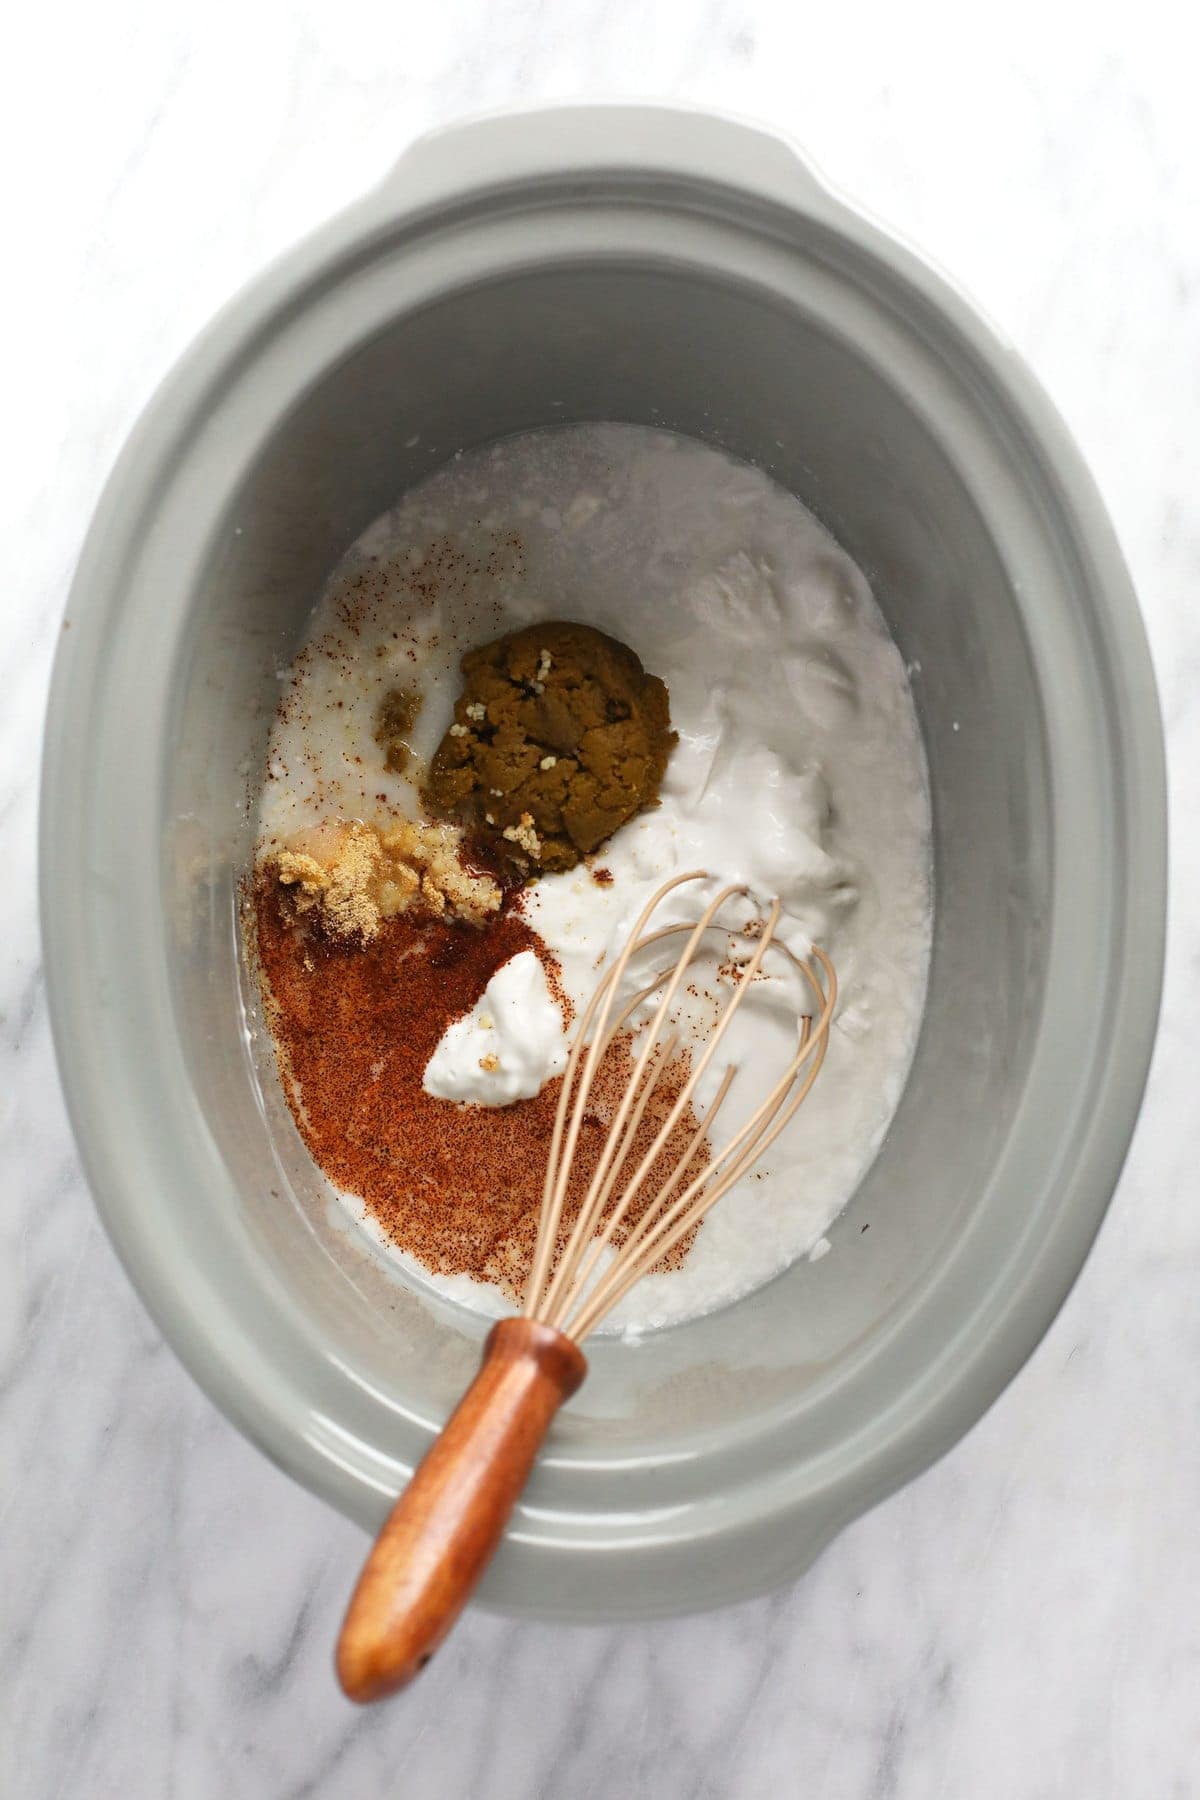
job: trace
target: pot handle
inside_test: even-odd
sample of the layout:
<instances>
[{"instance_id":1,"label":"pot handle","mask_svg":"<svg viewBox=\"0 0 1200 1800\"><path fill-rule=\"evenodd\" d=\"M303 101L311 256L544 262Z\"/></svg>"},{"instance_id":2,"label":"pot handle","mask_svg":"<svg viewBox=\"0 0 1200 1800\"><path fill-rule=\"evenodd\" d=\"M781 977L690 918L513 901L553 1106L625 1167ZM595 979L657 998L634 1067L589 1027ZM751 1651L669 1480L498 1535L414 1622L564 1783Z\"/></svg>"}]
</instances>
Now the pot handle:
<instances>
[{"instance_id":1,"label":"pot handle","mask_svg":"<svg viewBox=\"0 0 1200 1800\"><path fill-rule=\"evenodd\" d=\"M433 130L418 138L406 151L375 192L392 212L400 201L405 213L460 197L470 189L588 168L706 179L729 186L748 187L782 203L808 211L844 216L846 211L802 153L778 132L703 110L680 107L592 104L509 110Z\"/></svg>"}]
</instances>

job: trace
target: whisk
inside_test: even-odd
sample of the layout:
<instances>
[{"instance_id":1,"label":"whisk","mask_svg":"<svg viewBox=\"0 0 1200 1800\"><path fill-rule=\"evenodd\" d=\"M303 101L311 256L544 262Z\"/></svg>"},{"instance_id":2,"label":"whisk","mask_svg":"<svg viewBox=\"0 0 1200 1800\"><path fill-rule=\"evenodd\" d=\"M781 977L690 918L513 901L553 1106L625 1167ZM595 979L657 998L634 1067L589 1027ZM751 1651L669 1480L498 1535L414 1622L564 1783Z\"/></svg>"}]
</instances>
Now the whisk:
<instances>
[{"instance_id":1,"label":"whisk","mask_svg":"<svg viewBox=\"0 0 1200 1800\"><path fill-rule=\"evenodd\" d=\"M695 921L646 929L666 895L687 882L712 880L706 871L691 871L666 882L647 902L625 947L603 976L578 1021L566 1065L549 1149L537 1239L520 1315L498 1321L486 1340L480 1371L398 1500L368 1557L346 1614L337 1651L338 1678L350 1699L368 1702L406 1685L425 1666L454 1623L497 1546L554 1416L588 1371L580 1345L644 1275L662 1263L784 1130L817 1080L838 992L834 966L820 947L800 958L776 937L780 901L739 931L717 922L723 907L749 890L739 883L723 886ZM703 1114L665 1176L662 1163L772 945L798 970L812 1005L799 1013L795 1053L753 1113L718 1151L711 1148L710 1133L737 1071L726 1067ZM678 1049L680 1032L671 1019L687 972L714 930L743 940L743 954L729 966L732 992L648 1146L641 1128L647 1107ZM597 1071L617 1035L628 1028L642 1041L575 1218L564 1236L563 1217L571 1174ZM618 997L635 957L671 943L674 953L617 1011ZM630 1023L657 996L657 1005L644 1028Z\"/></svg>"}]
</instances>

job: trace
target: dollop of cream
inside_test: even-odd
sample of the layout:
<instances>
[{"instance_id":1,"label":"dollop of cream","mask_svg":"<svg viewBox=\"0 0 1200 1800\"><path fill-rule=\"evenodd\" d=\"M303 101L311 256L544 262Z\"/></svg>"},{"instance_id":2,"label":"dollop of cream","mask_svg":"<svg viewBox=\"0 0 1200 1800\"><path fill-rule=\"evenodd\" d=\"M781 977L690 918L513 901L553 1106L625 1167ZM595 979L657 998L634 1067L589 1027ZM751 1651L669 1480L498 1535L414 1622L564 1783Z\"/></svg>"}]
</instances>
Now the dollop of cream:
<instances>
[{"instance_id":1,"label":"dollop of cream","mask_svg":"<svg viewBox=\"0 0 1200 1800\"><path fill-rule=\"evenodd\" d=\"M533 951L521 951L499 969L472 1010L448 1026L425 1068L423 1086L430 1095L457 1103L501 1107L535 1096L550 1077L564 1070L568 1046L561 1011L551 996L542 964Z\"/></svg>"}]
</instances>

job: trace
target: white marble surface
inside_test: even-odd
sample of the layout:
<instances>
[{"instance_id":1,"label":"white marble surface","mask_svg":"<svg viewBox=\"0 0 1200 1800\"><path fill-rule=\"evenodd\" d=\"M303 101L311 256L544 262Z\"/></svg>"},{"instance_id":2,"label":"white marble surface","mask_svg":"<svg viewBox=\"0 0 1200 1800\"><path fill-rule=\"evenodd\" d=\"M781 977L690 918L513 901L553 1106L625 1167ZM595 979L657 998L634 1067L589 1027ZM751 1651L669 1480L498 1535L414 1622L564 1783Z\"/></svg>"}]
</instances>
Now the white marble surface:
<instances>
[{"instance_id":1,"label":"white marble surface","mask_svg":"<svg viewBox=\"0 0 1200 1800\"><path fill-rule=\"evenodd\" d=\"M782 0L446 0L420 7L364 0L189 5L113 0L104 5L21 8L0 117L11 267L2 290L5 407L0 502L8 569L0 615L0 1168L0 1792L13 1800L408 1795L465 1798L811 1795L812 1800L1175 1800L1200 1793L1200 1209L1196 1201L1200 834L1200 109L1175 5L1012 5L999 12L923 1L814 10ZM136 1303L95 1223L64 1118L48 1038L34 909L35 785L45 680L71 568L105 472L152 386L218 303L272 254L374 179L415 132L455 114L507 101L592 93L683 97L774 120L800 137L831 176L953 270L1031 359L1081 441L1113 513L1143 599L1161 682L1174 776L1173 934L1164 1020L1148 1100L1112 1215L1078 1287L1035 1358L968 1440L926 1476L846 1532L793 1591L703 1619L628 1629L532 1629L473 1615L411 1697L365 1716L339 1700L328 1650L361 1537L258 1457L196 1392Z\"/></svg>"}]
</instances>

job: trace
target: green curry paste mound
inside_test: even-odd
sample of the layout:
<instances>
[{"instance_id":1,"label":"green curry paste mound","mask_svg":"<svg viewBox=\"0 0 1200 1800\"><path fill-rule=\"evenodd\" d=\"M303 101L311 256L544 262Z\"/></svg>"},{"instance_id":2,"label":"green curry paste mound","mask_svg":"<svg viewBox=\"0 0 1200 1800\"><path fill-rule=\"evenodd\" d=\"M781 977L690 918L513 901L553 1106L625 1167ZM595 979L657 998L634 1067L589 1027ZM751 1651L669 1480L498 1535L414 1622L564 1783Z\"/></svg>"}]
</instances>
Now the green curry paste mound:
<instances>
[{"instance_id":1,"label":"green curry paste mound","mask_svg":"<svg viewBox=\"0 0 1200 1800\"><path fill-rule=\"evenodd\" d=\"M677 739L670 726L668 690L625 644L588 626L570 622L551 622L522 629L466 653L460 661L465 684L456 704L454 720L433 757L423 797L432 811L465 824L476 838L530 874L571 869L638 812L655 805L670 751Z\"/></svg>"}]
</instances>

